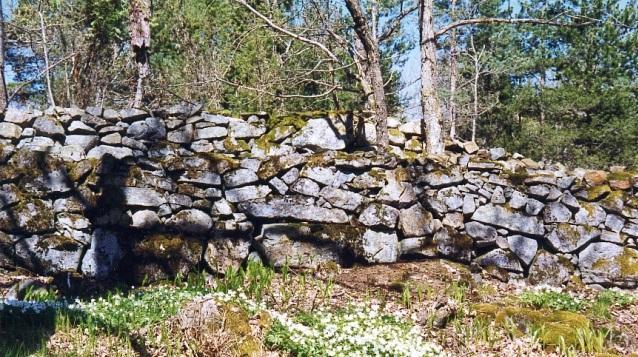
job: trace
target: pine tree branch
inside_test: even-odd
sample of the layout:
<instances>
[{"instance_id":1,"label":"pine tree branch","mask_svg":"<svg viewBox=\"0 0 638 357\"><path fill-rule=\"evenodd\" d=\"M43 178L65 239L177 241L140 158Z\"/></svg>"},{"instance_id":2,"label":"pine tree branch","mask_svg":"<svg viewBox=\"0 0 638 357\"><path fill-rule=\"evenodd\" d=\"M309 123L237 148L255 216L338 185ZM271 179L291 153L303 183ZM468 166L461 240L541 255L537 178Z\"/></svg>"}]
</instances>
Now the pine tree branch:
<instances>
[{"instance_id":1,"label":"pine tree branch","mask_svg":"<svg viewBox=\"0 0 638 357\"><path fill-rule=\"evenodd\" d=\"M534 18L517 18L513 19L503 18L478 18L474 19L468 19L456 21L441 29L435 33L434 37L437 38L456 28L469 25L512 24L528 24L543 25L561 27L576 27L587 26L593 23L593 21L580 23L569 23L551 20Z\"/></svg>"},{"instance_id":2,"label":"pine tree branch","mask_svg":"<svg viewBox=\"0 0 638 357\"><path fill-rule=\"evenodd\" d=\"M406 17L418 9L416 5L403 11L394 18L392 20L385 28L385 29L381 35L379 35L378 42L381 43L389 39L400 26L404 18Z\"/></svg>"}]
</instances>

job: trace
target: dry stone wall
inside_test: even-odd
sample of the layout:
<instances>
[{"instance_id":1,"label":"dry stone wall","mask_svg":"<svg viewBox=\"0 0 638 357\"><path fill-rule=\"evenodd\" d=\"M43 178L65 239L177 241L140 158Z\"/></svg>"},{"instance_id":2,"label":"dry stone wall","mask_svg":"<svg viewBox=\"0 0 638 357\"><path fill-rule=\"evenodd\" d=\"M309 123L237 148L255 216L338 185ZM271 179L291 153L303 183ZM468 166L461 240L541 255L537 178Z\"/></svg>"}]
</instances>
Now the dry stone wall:
<instances>
[{"instance_id":1,"label":"dry stone wall","mask_svg":"<svg viewBox=\"0 0 638 357\"><path fill-rule=\"evenodd\" d=\"M586 283L635 288L638 282L638 175L614 167L611 172L566 169L559 165L542 164L501 149L481 150L472 143L449 143L445 156L424 157L419 123L390 120L390 150L378 154L365 148L374 142L374 127L350 115L291 117L268 121L257 115L235 118L205 113L197 106L179 105L150 113L139 110L56 108L41 112L9 112L0 123L0 266L4 269L24 268L39 274L66 275L92 279L123 278L134 281L163 279L201 267L219 273L258 258L277 267L314 268L327 264L386 263L412 259L445 258L465 263L502 279L525 278L532 282L559 285L578 277Z\"/></svg>"}]
</instances>

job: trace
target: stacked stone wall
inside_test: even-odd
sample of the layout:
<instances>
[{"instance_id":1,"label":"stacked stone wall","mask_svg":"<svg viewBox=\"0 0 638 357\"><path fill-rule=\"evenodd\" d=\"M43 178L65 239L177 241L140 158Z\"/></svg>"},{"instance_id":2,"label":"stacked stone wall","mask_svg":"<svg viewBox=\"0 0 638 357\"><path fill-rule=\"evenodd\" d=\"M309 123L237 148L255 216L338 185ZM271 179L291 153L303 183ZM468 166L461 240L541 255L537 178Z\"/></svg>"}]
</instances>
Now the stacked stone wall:
<instances>
[{"instance_id":1,"label":"stacked stone wall","mask_svg":"<svg viewBox=\"0 0 638 357\"><path fill-rule=\"evenodd\" d=\"M441 258L459 261L502 279L523 278L531 282L561 285L572 279L605 286L635 287L638 283L638 175L616 167L611 172L577 169L540 163L500 149L482 150L472 143L450 143L444 156L428 157L423 154L420 123L390 120L390 150L378 154L369 149L374 142L374 126L350 114L268 119L253 114L238 118L206 113L196 106L179 105L158 111L56 108L41 112L10 111L0 123L0 267L7 270L26 269L38 274L55 275L65 274L88 279L123 278L133 281L162 279L201 268L220 273L256 258L278 267L315 268L328 264L390 263L402 260Z\"/></svg>"}]
</instances>

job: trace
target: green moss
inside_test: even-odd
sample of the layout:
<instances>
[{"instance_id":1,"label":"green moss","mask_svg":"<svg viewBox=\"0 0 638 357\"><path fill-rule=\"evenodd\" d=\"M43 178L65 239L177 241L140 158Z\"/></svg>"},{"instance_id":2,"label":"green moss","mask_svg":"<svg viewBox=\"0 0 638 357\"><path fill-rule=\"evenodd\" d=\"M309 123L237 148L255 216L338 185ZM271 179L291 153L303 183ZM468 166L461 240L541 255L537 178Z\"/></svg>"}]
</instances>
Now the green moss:
<instances>
[{"instance_id":1,"label":"green moss","mask_svg":"<svg viewBox=\"0 0 638 357\"><path fill-rule=\"evenodd\" d=\"M53 249L60 251L74 251L78 249L80 244L71 238L56 234L52 234L40 238L35 246L43 250Z\"/></svg>"},{"instance_id":2,"label":"green moss","mask_svg":"<svg viewBox=\"0 0 638 357\"><path fill-rule=\"evenodd\" d=\"M238 140L227 137L223 142L224 149L227 151L232 152L250 151L250 146L243 140Z\"/></svg>"},{"instance_id":3,"label":"green moss","mask_svg":"<svg viewBox=\"0 0 638 357\"><path fill-rule=\"evenodd\" d=\"M219 173L223 173L240 167L239 161L230 156L218 153L210 152L206 152L202 153L199 153L199 156L208 160L216 170Z\"/></svg>"},{"instance_id":4,"label":"green moss","mask_svg":"<svg viewBox=\"0 0 638 357\"><path fill-rule=\"evenodd\" d=\"M608 174L608 181L630 181L638 174L631 172L626 172L622 171L624 172L613 172Z\"/></svg>"},{"instance_id":5,"label":"green moss","mask_svg":"<svg viewBox=\"0 0 638 357\"><path fill-rule=\"evenodd\" d=\"M505 171L504 174L506 174L511 183L517 186L521 186L524 185L524 181L530 176L527 170L527 168L522 167L518 167L515 171Z\"/></svg>"},{"instance_id":6,"label":"green moss","mask_svg":"<svg viewBox=\"0 0 638 357\"><path fill-rule=\"evenodd\" d=\"M592 264L592 269L600 271L606 271L618 268L620 269L621 278L638 277L638 251L627 247L623 248L623 253L616 257L611 259L600 259Z\"/></svg>"},{"instance_id":7,"label":"green moss","mask_svg":"<svg viewBox=\"0 0 638 357\"><path fill-rule=\"evenodd\" d=\"M591 201L599 200L600 199L606 196L611 192L611 187L610 189L609 185L605 184L606 185L595 186L591 187L586 190L586 200Z\"/></svg>"},{"instance_id":8,"label":"green moss","mask_svg":"<svg viewBox=\"0 0 638 357\"><path fill-rule=\"evenodd\" d=\"M566 311L558 311L542 309L538 310L514 306L501 306L494 304L477 304L472 307L477 313L477 315L493 319L497 325L504 326L513 326L517 328L520 333L530 332L535 327L539 333L538 337L542 344L557 346L563 341L568 346L575 346L578 342L578 334L581 330L591 328L592 324L586 316L578 313Z\"/></svg>"}]
</instances>

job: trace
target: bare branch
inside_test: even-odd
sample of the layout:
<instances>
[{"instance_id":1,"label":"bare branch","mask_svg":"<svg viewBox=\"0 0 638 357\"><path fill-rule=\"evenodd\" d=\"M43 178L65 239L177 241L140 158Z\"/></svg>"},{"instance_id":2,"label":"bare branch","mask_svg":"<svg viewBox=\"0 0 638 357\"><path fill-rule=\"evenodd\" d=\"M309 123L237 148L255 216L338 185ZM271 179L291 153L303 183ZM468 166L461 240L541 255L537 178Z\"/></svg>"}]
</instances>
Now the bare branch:
<instances>
[{"instance_id":1,"label":"bare branch","mask_svg":"<svg viewBox=\"0 0 638 357\"><path fill-rule=\"evenodd\" d=\"M302 36L298 34L292 32L276 24L269 18L261 13L251 6L244 0L235 0L240 4L245 7L267 24L273 29L297 40L314 46L318 48L328 55L334 62L339 62L338 57L324 45L316 41Z\"/></svg>"},{"instance_id":2,"label":"bare branch","mask_svg":"<svg viewBox=\"0 0 638 357\"><path fill-rule=\"evenodd\" d=\"M379 43L383 42L389 39L400 26L403 19L418 9L416 5L403 11L394 18L392 20L385 28L385 30L379 35L378 40Z\"/></svg>"},{"instance_id":3,"label":"bare branch","mask_svg":"<svg viewBox=\"0 0 638 357\"><path fill-rule=\"evenodd\" d=\"M15 97L23 88L39 79L43 75L55 67L67 60L77 55L78 53L74 52L51 65L44 69L40 72L35 75L31 80L21 83L14 91L8 99L7 103L10 103Z\"/></svg>"}]
</instances>

